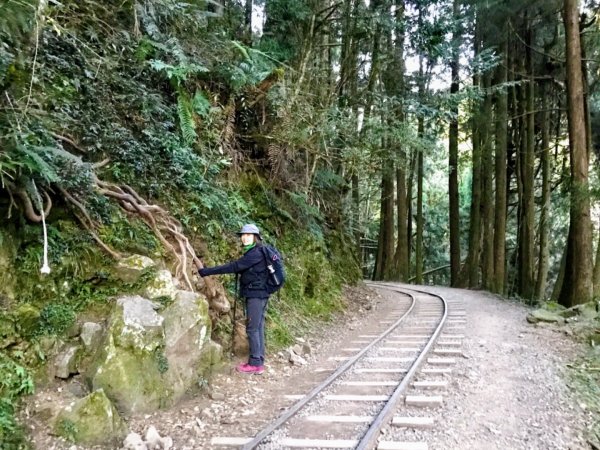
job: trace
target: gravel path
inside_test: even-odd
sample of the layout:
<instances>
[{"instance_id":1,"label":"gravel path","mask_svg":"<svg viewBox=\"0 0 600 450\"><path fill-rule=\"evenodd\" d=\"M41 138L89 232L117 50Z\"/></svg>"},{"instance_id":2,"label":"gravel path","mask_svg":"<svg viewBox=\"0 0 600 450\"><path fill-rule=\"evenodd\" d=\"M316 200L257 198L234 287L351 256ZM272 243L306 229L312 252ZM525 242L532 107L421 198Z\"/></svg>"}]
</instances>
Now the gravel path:
<instances>
[{"instance_id":1,"label":"gravel path","mask_svg":"<svg viewBox=\"0 0 600 450\"><path fill-rule=\"evenodd\" d=\"M436 287L433 291L452 300L462 300L468 316L462 350L466 358L459 358L453 373L448 379L450 386L444 394L444 406L426 411L437 420L434 430L401 432L403 440L426 441L431 449L590 449L583 435L593 418L578 404L565 379L565 368L582 349L558 327L529 325L525 319L528 309L522 305L502 300L487 293ZM390 295L375 293L364 288L352 288L347 291L349 307L347 312L310 336L303 336L313 349L305 366L290 366L285 355L270 355L266 372L262 376L237 374L232 370L216 376L207 395L191 399L170 410L129 418L130 429L143 435L152 424L162 436L171 436L176 450L211 449L211 437L222 436L251 437L292 403L285 395L307 392L328 375L319 369L331 369L337 364L328 358L342 354L341 349L358 334L366 334L372 323L385 319L394 307ZM34 444L37 449L82 449L39 434Z\"/></svg>"},{"instance_id":2,"label":"gravel path","mask_svg":"<svg viewBox=\"0 0 600 450\"><path fill-rule=\"evenodd\" d=\"M584 432L591 419L579 405L566 386L565 373L566 364L577 356L580 349L560 328L528 324L525 319L528 309L522 305L500 300L489 293L438 288L432 291L452 299L462 299L467 313L467 325L462 349L467 358L460 359L451 378L451 386L443 407L435 411L437 427L434 433L424 434L432 449L591 449L584 437Z\"/></svg>"}]
</instances>

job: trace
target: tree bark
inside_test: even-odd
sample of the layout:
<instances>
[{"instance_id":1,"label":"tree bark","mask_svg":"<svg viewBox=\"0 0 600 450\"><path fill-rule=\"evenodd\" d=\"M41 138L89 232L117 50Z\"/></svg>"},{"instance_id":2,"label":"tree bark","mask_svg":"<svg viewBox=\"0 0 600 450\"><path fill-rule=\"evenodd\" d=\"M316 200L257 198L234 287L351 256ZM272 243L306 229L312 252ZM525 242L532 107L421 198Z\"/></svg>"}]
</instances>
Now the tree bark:
<instances>
[{"instance_id":1,"label":"tree bark","mask_svg":"<svg viewBox=\"0 0 600 450\"><path fill-rule=\"evenodd\" d=\"M407 203L406 180L406 163L407 157L405 151L400 142L396 142L397 147L396 152L397 157L396 180L397 235L396 249L394 258L395 266L395 278L400 281L408 281L409 271L409 256L407 232L407 216L408 212ZM405 11L404 0L396 0L395 19L395 31L396 39L394 43L394 61L395 77L397 81L396 93L401 100L404 97L404 73L405 69L404 58L404 13ZM404 111L402 101L400 102L395 115L398 123L404 123Z\"/></svg>"},{"instance_id":2,"label":"tree bark","mask_svg":"<svg viewBox=\"0 0 600 450\"><path fill-rule=\"evenodd\" d=\"M546 288L549 263L549 227L550 205L550 177L551 169L550 146L550 115L547 110L548 108L547 96L549 95L547 83L543 83L541 90L541 97L542 101L540 119L542 129L541 146L540 154L541 156L542 181L542 191L541 206L539 228L539 253L538 268L536 280L535 297L544 301Z\"/></svg>"},{"instance_id":3,"label":"tree bark","mask_svg":"<svg viewBox=\"0 0 600 450\"><path fill-rule=\"evenodd\" d=\"M496 93L495 104L495 177L496 181L494 221L494 269L492 291L501 294L505 294L506 260L506 226L507 204L507 97L506 87L502 90ZM507 82L506 57L505 53L507 46L502 47L501 53L505 62L499 65L496 71L496 84L501 84Z\"/></svg>"},{"instance_id":4,"label":"tree bark","mask_svg":"<svg viewBox=\"0 0 600 450\"><path fill-rule=\"evenodd\" d=\"M579 26L579 0L564 0L563 18L565 27L566 51L568 123L569 133L571 177L570 224L567 245L567 255L564 280L558 302L568 307L590 301L592 297L592 259L590 242L592 241L588 179L588 163L583 86L584 82L582 73L581 58L582 53Z\"/></svg>"},{"instance_id":5,"label":"tree bark","mask_svg":"<svg viewBox=\"0 0 600 450\"><path fill-rule=\"evenodd\" d=\"M423 245L423 230L424 226L423 211L423 196L424 158L422 149L418 149L417 162L417 205L416 228L415 257L415 280L417 284L423 284L423 268L424 264ZM425 84L423 66L423 55L419 55L419 100L424 103ZM421 115L418 119L418 137L424 138L424 117ZM421 10L419 14L421 15Z\"/></svg>"},{"instance_id":6,"label":"tree bark","mask_svg":"<svg viewBox=\"0 0 600 450\"><path fill-rule=\"evenodd\" d=\"M523 298L530 299L534 296L534 272L533 268L534 250L534 221L535 217L534 200L534 175L535 135L534 94L533 61L531 46L533 42L531 27L527 23L527 43L525 47L526 59L526 70L529 78L524 87L525 116L524 121L524 137L522 144L523 153L521 160L520 173L522 189L521 214L521 220L519 226L519 262L518 266L519 274L519 293Z\"/></svg>"},{"instance_id":7,"label":"tree bark","mask_svg":"<svg viewBox=\"0 0 600 450\"><path fill-rule=\"evenodd\" d=\"M479 281L480 254L481 246L481 160L480 123L482 119L481 114L478 109L478 104L473 104L472 131L472 176L470 217L469 232L469 249L467 261L468 279L468 283L469 287L479 287ZM475 56L480 52L480 18L476 19L474 42L473 44ZM473 86L480 86L480 76L476 74L473 78Z\"/></svg>"},{"instance_id":8,"label":"tree bark","mask_svg":"<svg viewBox=\"0 0 600 450\"><path fill-rule=\"evenodd\" d=\"M494 221L494 206L493 183L494 164L492 143L490 125L491 120L482 120L481 135L482 165L482 230L483 234L482 257L482 284L484 289L491 290L493 278L494 261L493 257L494 253L493 229ZM483 108L483 116L486 118L492 118L492 95L489 91L491 87L491 74L484 75L484 87L486 90Z\"/></svg>"},{"instance_id":9,"label":"tree bark","mask_svg":"<svg viewBox=\"0 0 600 450\"><path fill-rule=\"evenodd\" d=\"M458 175L458 138L459 134L458 119L459 110L457 102L452 108L453 117L449 125L449 198L449 218L451 286L457 286L460 272L461 257L460 240L460 211ZM461 34L458 30L454 30L453 39L451 67L451 80L450 93L455 94L459 92L459 41L461 38ZM460 0L453 0L453 17L456 22L459 16L459 12Z\"/></svg>"}]
</instances>

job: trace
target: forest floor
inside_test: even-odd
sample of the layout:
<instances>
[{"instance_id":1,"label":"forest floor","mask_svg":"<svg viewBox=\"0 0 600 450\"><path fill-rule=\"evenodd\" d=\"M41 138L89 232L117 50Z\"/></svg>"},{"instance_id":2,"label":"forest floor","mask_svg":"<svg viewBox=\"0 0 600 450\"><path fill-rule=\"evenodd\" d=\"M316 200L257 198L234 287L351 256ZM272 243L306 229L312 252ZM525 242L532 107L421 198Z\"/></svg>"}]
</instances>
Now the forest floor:
<instances>
[{"instance_id":1,"label":"forest floor","mask_svg":"<svg viewBox=\"0 0 600 450\"><path fill-rule=\"evenodd\" d=\"M467 318L463 348L464 358L459 358L449 379L449 387L444 393L444 406L428 410L427 415L434 417L436 426L426 432L408 432L406 440L427 442L430 449L584 449L597 448L590 444L591 429L600 419L574 390L570 366L578 363L585 350L584 344L576 340L565 326L527 323L526 316L530 309L520 304L483 292L435 287L435 292L464 302ZM172 438L175 450L214 449L210 442L213 437L251 437L293 402L283 395L307 392L328 374L316 370L332 366L331 356L340 355L340 351L356 334L364 334L370 324L387 318L394 301L386 291L373 291L363 286L346 290L348 310L327 326L302 339L310 343L311 351L306 365L291 366L283 352L269 357L265 373L259 376L241 374L234 372L235 361L223 373L216 375L206 394L181 402L176 408L130 418L128 422L130 430L144 436L151 425L162 435ZM66 443L50 436L40 427L32 433L35 449L73 450L85 448Z\"/></svg>"}]
</instances>

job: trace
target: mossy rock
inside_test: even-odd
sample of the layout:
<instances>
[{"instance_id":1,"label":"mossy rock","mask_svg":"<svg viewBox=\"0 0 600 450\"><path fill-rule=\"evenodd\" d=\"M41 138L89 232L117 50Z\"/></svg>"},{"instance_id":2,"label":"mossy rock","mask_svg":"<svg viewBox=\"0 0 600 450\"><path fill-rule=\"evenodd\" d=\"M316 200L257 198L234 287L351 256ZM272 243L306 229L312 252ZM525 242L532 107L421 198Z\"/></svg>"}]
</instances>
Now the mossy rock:
<instances>
[{"instance_id":1,"label":"mossy rock","mask_svg":"<svg viewBox=\"0 0 600 450\"><path fill-rule=\"evenodd\" d=\"M210 379L214 373L221 369L223 365L223 350L221 345L213 341L208 341L203 348L201 356L197 369L197 372L201 379Z\"/></svg>"},{"instance_id":2,"label":"mossy rock","mask_svg":"<svg viewBox=\"0 0 600 450\"><path fill-rule=\"evenodd\" d=\"M552 312L545 309L536 309L527 315L526 319L530 323L546 322L547 323L557 323L562 324L566 320L557 313Z\"/></svg>"},{"instance_id":3,"label":"mossy rock","mask_svg":"<svg viewBox=\"0 0 600 450\"><path fill-rule=\"evenodd\" d=\"M173 300L175 297L177 290L171 273L167 270L160 270L150 280L146 285L144 289L143 295L148 298L153 300L156 299L167 298Z\"/></svg>"},{"instance_id":4,"label":"mossy rock","mask_svg":"<svg viewBox=\"0 0 600 450\"><path fill-rule=\"evenodd\" d=\"M181 397L197 383L199 377L208 377L214 365L220 361L220 353L210 340L211 332L211 322L208 309L208 303L202 295L187 291L179 290L176 295L176 301L167 307L163 312L166 343L165 348L165 355L168 366L165 376L173 390L173 401L177 401Z\"/></svg>"},{"instance_id":5,"label":"mossy rock","mask_svg":"<svg viewBox=\"0 0 600 450\"><path fill-rule=\"evenodd\" d=\"M120 444L128 432L125 424L115 408L105 394L103 390L99 389L85 397L68 406L59 413L54 423L53 430L56 434L78 444L95 445Z\"/></svg>"},{"instance_id":6,"label":"mossy rock","mask_svg":"<svg viewBox=\"0 0 600 450\"><path fill-rule=\"evenodd\" d=\"M137 282L146 271L156 265L152 259L148 257L140 255L132 255L128 257L121 259L113 271L116 278L126 283L132 284Z\"/></svg>"},{"instance_id":7,"label":"mossy rock","mask_svg":"<svg viewBox=\"0 0 600 450\"><path fill-rule=\"evenodd\" d=\"M139 296L119 298L110 320L106 335L85 377L92 389L103 388L109 398L114 401L120 411L131 413L153 411L167 405L172 395L172 388L164 383L162 370L164 339L163 318L154 311L152 302Z\"/></svg>"},{"instance_id":8,"label":"mossy rock","mask_svg":"<svg viewBox=\"0 0 600 450\"><path fill-rule=\"evenodd\" d=\"M41 314L40 310L29 304L23 304L18 306L13 315L17 328L22 336L29 336L33 335L39 326Z\"/></svg>"},{"instance_id":9,"label":"mossy rock","mask_svg":"<svg viewBox=\"0 0 600 450\"><path fill-rule=\"evenodd\" d=\"M0 349L4 349L17 342L19 338L14 321L4 316L0 316Z\"/></svg>"}]
</instances>

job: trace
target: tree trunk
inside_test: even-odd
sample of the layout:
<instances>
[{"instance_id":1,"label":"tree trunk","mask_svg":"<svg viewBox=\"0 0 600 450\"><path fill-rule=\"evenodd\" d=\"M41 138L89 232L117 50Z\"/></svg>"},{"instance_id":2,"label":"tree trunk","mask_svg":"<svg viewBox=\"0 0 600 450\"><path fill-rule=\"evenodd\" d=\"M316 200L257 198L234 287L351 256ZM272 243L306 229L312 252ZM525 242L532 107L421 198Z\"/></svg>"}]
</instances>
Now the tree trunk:
<instances>
[{"instance_id":1,"label":"tree trunk","mask_svg":"<svg viewBox=\"0 0 600 450\"><path fill-rule=\"evenodd\" d=\"M546 288L549 263L549 226L550 204L550 176L551 170L550 145L550 116L547 110L548 106L547 98L548 94L548 85L544 83L541 90L542 105L541 120L542 133L540 154L541 156L542 181L542 192L539 231L539 255L538 268L536 280L535 297L544 301Z\"/></svg>"},{"instance_id":2,"label":"tree trunk","mask_svg":"<svg viewBox=\"0 0 600 450\"><path fill-rule=\"evenodd\" d=\"M590 217L590 204L588 182L588 163L583 86L583 78L581 64L581 47L579 27L579 0L565 0L563 15L565 27L566 51L568 121L570 153L571 179L570 220L569 232L567 244L567 255L564 280L559 298L560 303L568 307L590 301L592 297L592 259L590 242L592 242L592 229Z\"/></svg>"},{"instance_id":3,"label":"tree trunk","mask_svg":"<svg viewBox=\"0 0 600 450\"><path fill-rule=\"evenodd\" d=\"M416 284L423 284L423 268L424 264L423 245L423 196L424 158L422 149L418 149L417 161L417 205L415 255L415 280ZM423 66L423 55L419 55L419 98L421 102L424 102L425 85ZM418 136L422 139L424 136L424 117L421 115L418 119ZM421 19L421 10L418 15Z\"/></svg>"},{"instance_id":4,"label":"tree trunk","mask_svg":"<svg viewBox=\"0 0 600 450\"><path fill-rule=\"evenodd\" d=\"M521 160L520 173L522 189L521 214L521 220L519 226L519 262L518 266L519 274L519 293L523 298L530 299L534 296L534 272L533 268L534 250L534 221L535 217L534 200L534 177L535 131L533 63L531 46L533 41L531 28L528 23L527 36L528 45L525 46L526 56L526 70L530 78L524 86L525 117L524 122L524 137L522 144L523 153Z\"/></svg>"},{"instance_id":5,"label":"tree trunk","mask_svg":"<svg viewBox=\"0 0 600 450\"><path fill-rule=\"evenodd\" d=\"M404 166L399 166L396 170L397 212L397 243L395 257L397 275L399 281L408 281L409 275L409 258L407 230L407 217L408 213L407 202L406 175L406 170Z\"/></svg>"},{"instance_id":6,"label":"tree trunk","mask_svg":"<svg viewBox=\"0 0 600 450\"><path fill-rule=\"evenodd\" d=\"M458 138L459 134L458 121L458 116L459 112L458 103L452 109L453 117L450 122L449 127L449 211L450 257L451 286L457 286L460 272L461 257L460 240L460 205L458 175ZM453 45L452 49L453 53L451 63L451 79L450 94L456 94L459 90L459 41L461 38L460 32L456 31L453 35ZM458 21L459 11L459 0L453 0L453 16L455 21Z\"/></svg>"},{"instance_id":7,"label":"tree trunk","mask_svg":"<svg viewBox=\"0 0 600 450\"><path fill-rule=\"evenodd\" d=\"M494 228L494 271L492 287L492 291L501 294L505 294L506 258L506 242L507 188L507 99L506 87L502 91L496 92L495 127L495 176L496 182ZM507 46L503 46L502 53L504 60L504 64L500 64L496 70L496 84L501 84L507 82L506 58L505 54Z\"/></svg>"},{"instance_id":8,"label":"tree trunk","mask_svg":"<svg viewBox=\"0 0 600 450\"><path fill-rule=\"evenodd\" d=\"M472 133L472 175L471 198L469 236L469 251L467 260L468 280L469 287L479 287L479 281L480 254L481 246L481 156L480 127L482 119L478 104L473 104ZM475 56L479 53L480 49L480 19L478 18L475 26L474 47ZM473 77L473 86L480 86L480 78L478 74Z\"/></svg>"},{"instance_id":9,"label":"tree trunk","mask_svg":"<svg viewBox=\"0 0 600 450\"><path fill-rule=\"evenodd\" d=\"M407 156L401 142L395 142L397 159L396 178L397 236L396 250L394 259L395 267L395 279L402 281L408 281L409 266L407 228L407 220L408 210L407 206L406 175ZM394 70L393 77L395 90L394 94L398 96L399 103L394 115L398 123L403 123L405 119L403 102L405 87L404 73L405 71L404 50L405 33L404 35L405 9L404 0L395 0L395 26L394 30L395 34L393 66Z\"/></svg>"},{"instance_id":10,"label":"tree trunk","mask_svg":"<svg viewBox=\"0 0 600 450\"><path fill-rule=\"evenodd\" d=\"M492 287L494 262L493 256L494 246L493 236L494 214L493 175L494 171L493 154L490 124L490 119L482 120L481 133L482 167L482 227L483 235L482 258L482 284L484 289L491 290ZM484 85L486 92L483 107L483 117L488 118L492 118L492 94L488 91L491 87L491 74L484 75Z\"/></svg>"},{"instance_id":11,"label":"tree trunk","mask_svg":"<svg viewBox=\"0 0 600 450\"><path fill-rule=\"evenodd\" d=\"M417 201L416 232L415 265L415 282L418 284L423 284L423 268L424 264L423 245L423 231L424 227L423 208L423 189L424 167L424 158L422 150L418 150L417 175ZM421 117L418 124L419 135L422 136L424 132L424 119Z\"/></svg>"},{"instance_id":12,"label":"tree trunk","mask_svg":"<svg viewBox=\"0 0 600 450\"><path fill-rule=\"evenodd\" d=\"M244 28L243 41L247 46L251 46L252 42L252 20L253 0L245 0L244 17Z\"/></svg>"}]
</instances>

